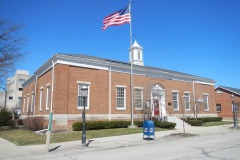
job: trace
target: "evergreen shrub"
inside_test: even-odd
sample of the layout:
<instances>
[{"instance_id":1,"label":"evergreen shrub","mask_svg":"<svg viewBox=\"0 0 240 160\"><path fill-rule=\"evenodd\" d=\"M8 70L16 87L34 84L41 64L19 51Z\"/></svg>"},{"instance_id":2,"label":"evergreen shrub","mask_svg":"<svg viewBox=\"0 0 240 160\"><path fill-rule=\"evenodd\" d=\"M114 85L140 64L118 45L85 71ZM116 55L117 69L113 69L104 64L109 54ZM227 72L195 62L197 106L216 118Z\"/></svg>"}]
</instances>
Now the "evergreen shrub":
<instances>
[{"instance_id":1,"label":"evergreen shrub","mask_svg":"<svg viewBox=\"0 0 240 160\"><path fill-rule=\"evenodd\" d=\"M176 125L176 123L170 122L165 122L155 121L154 124L155 127L161 128L174 129Z\"/></svg>"},{"instance_id":2,"label":"evergreen shrub","mask_svg":"<svg viewBox=\"0 0 240 160\"><path fill-rule=\"evenodd\" d=\"M126 128L131 125L131 122L129 121L89 121L91 122L86 122L86 130L95 130L104 129L121 128ZM161 122L157 121L155 122L154 123L155 127L163 128L167 128L170 129L175 128L176 124L177 123L167 122ZM72 126L73 131L82 131L82 122L74 122ZM134 124L138 127L143 127L143 121L135 121Z\"/></svg>"},{"instance_id":3,"label":"evergreen shrub","mask_svg":"<svg viewBox=\"0 0 240 160\"><path fill-rule=\"evenodd\" d=\"M0 113L0 127L5 126L13 125L12 124L12 113L8 111L5 111L1 110Z\"/></svg>"},{"instance_id":4,"label":"evergreen shrub","mask_svg":"<svg viewBox=\"0 0 240 160\"><path fill-rule=\"evenodd\" d=\"M191 126L201 126L204 122L201 120L190 120L188 121Z\"/></svg>"},{"instance_id":5,"label":"evergreen shrub","mask_svg":"<svg viewBox=\"0 0 240 160\"><path fill-rule=\"evenodd\" d=\"M96 130L103 129L120 128L127 128L131 123L128 121L89 121L91 122L86 122L86 130ZM81 131L82 129L82 122L75 122L74 124L73 122L72 129L75 131Z\"/></svg>"}]
</instances>

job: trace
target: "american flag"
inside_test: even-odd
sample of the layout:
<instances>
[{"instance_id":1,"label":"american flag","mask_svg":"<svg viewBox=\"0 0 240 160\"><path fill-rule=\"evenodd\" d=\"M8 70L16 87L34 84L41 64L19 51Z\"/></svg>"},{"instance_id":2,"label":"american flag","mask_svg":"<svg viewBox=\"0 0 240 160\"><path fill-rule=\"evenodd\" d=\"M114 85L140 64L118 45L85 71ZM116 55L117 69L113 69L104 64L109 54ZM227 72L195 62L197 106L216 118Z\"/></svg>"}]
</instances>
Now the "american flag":
<instances>
[{"instance_id":1,"label":"american flag","mask_svg":"<svg viewBox=\"0 0 240 160\"><path fill-rule=\"evenodd\" d=\"M116 26L121 25L126 23L130 23L131 19L129 8L129 6L128 6L124 8L112 14L111 14L104 18L103 22L103 26L102 29L103 30L107 29L108 26Z\"/></svg>"}]
</instances>

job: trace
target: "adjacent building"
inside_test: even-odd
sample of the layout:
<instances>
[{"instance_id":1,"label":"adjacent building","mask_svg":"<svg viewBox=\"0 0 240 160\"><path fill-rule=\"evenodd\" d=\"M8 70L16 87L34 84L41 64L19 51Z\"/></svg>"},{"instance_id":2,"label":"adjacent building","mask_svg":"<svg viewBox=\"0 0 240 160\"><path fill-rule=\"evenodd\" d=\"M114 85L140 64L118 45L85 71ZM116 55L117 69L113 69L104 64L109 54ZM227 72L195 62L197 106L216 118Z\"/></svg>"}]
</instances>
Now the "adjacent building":
<instances>
[{"instance_id":1,"label":"adjacent building","mask_svg":"<svg viewBox=\"0 0 240 160\"><path fill-rule=\"evenodd\" d=\"M14 76L7 79L6 90L1 92L0 94L1 98L0 99L0 103L2 108L6 107L7 108L5 109L11 110L16 108L20 109L21 108L20 104L21 106L22 93L23 89L22 84L30 77L29 72L30 71L22 70L17 70ZM5 105L6 103L6 106Z\"/></svg>"},{"instance_id":2,"label":"adjacent building","mask_svg":"<svg viewBox=\"0 0 240 160\"><path fill-rule=\"evenodd\" d=\"M53 112L53 128L66 127L71 127L72 123L82 119L81 115L83 107L84 95L81 89L85 84L88 90L87 94L86 113L86 117L87 121L100 120L130 120L132 116L136 121L150 116L159 118L161 120L170 121L172 117L193 116L217 116L215 98L215 81L211 79L170 70L148 66L144 66L143 57L143 49L136 41L129 50L130 63L108 59L79 54L63 54L59 53L54 55L36 71L33 76L26 81L23 85L22 118L30 116L43 116L48 118L51 111Z\"/></svg>"},{"instance_id":3,"label":"adjacent building","mask_svg":"<svg viewBox=\"0 0 240 160\"><path fill-rule=\"evenodd\" d=\"M233 110L234 112L234 106L237 111L236 113L238 114L239 113L240 99L240 89L224 86L220 86L215 89L216 104L216 108L218 116L222 117L225 119L233 119L234 115Z\"/></svg>"},{"instance_id":4,"label":"adjacent building","mask_svg":"<svg viewBox=\"0 0 240 160\"><path fill-rule=\"evenodd\" d=\"M3 109L5 105L6 97L5 98L6 93L5 95L6 92L3 90L1 91L0 92L0 109Z\"/></svg>"}]
</instances>

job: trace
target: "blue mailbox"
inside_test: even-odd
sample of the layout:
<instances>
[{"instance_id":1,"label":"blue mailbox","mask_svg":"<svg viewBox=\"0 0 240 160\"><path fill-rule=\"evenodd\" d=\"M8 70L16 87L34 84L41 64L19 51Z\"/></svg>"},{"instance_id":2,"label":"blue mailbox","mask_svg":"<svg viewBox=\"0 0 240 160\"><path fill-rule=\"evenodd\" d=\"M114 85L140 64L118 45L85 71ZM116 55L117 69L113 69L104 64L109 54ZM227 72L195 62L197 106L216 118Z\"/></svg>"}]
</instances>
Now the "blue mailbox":
<instances>
[{"instance_id":1,"label":"blue mailbox","mask_svg":"<svg viewBox=\"0 0 240 160\"><path fill-rule=\"evenodd\" d=\"M148 141L151 135L152 136L153 136L155 140L154 122L150 120L147 121L144 121L143 126L143 139L144 137L144 136L148 136Z\"/></svg>"}]
</instances>

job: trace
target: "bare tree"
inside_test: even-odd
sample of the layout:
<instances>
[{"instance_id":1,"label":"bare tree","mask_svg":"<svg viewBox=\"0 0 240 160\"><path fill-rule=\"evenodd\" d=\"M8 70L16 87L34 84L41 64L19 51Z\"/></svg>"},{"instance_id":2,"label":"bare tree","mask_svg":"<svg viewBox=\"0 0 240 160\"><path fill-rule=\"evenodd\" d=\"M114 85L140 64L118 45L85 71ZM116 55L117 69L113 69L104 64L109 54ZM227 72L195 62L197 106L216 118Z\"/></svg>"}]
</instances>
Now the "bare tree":
<instances>
[{"instance_id":1,"label":"bare tree","mask_svg":"<svg viewBox=\"0 0 240 160\"><path fill-rule=\"evenodd\" d=\"M14 70L17 63L21 60L22 60L25 54L22 52L22 48L24 40L24 39L20 34L19 32L22 27L22 25L14 25L10 24L10 22L3 20L0 19L0 87L1 87L5 88L4 84L6 83L6 79Z\"/></svg>"},{"instance_id":2,"label":"bare tree","mask_svg":"<svg viewBox=\"0 0 240 160\"><path fill-rule=\"evenodd\" d=\"M198 114L202 112L204 109L203 99L201 98L197 98L195 102L194 103L194 109L193 107L194 111L194 117L197 121L198 115Z\"/></svg>"},{"instance_id":3,"label":"bare tree","mask_svg":"<svg viewBox=\"0 0 240 160\"><path fill-rule=\"evenodd\" d=\"M140 116L138 118L139 121L143 121L152 119L151 101L151 87L153 86L148 83L148 84L146 88L143 93L143 98L144 96L143 102L143 106L142 110L138 110L136 111L135 109L135 113Z\"/></svg>"}]
</instances>

